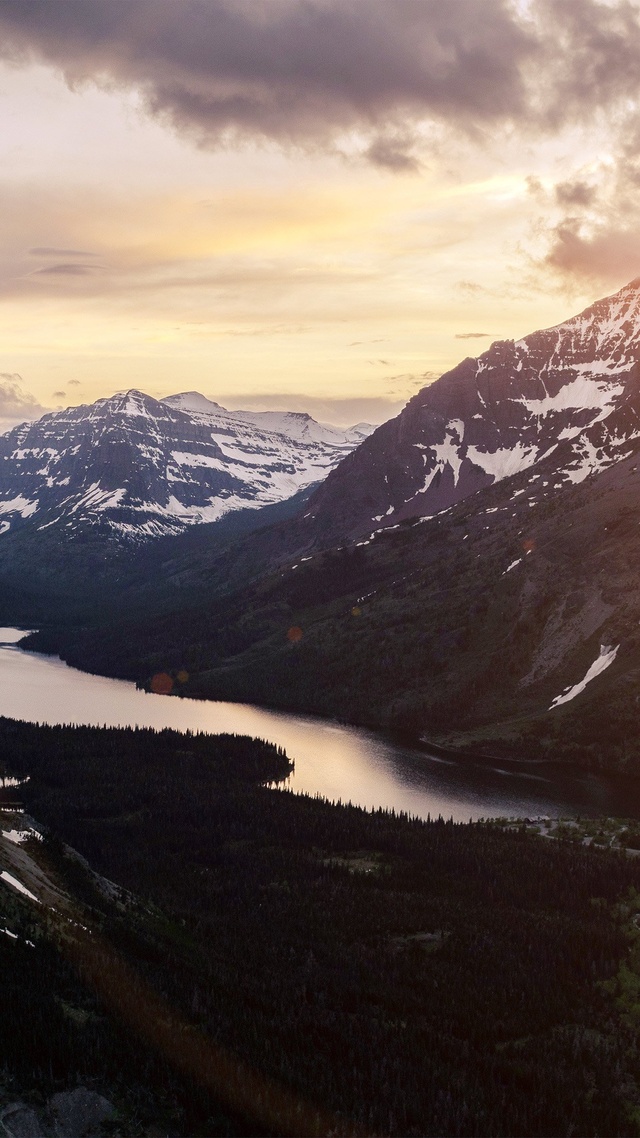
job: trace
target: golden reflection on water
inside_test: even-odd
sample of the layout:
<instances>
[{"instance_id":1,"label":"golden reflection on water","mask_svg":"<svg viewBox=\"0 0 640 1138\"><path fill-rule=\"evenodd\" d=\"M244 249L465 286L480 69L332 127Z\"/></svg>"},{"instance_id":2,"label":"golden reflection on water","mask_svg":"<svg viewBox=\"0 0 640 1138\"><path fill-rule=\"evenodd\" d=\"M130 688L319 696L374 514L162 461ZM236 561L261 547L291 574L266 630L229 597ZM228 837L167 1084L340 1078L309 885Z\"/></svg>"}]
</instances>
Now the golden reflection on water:
<instances>
[{"instance_id":1,"label":"golden reflection on water","mask_svg":"<svg viewBox=\"0 0 640 1138\"><path fill-rule=\"evenodd\" d=\"M0 628L0 714L34 722L119 726L168 727L183 731L228 732L264 738L284 748L296 767L285 785L295 791L372 808L391 808L424 817L441 815L463 821L484 816L577 813L590 810L583 783L562 791L539 772L511 771L480 764L442 761L404 748L372 732L342 726L322 720L270 711L251 705L188 699L138 690L133 683L92 675L69 667L57 658L25 652L14 646L23 633ZM608 791L604 786L588 791L598 799L598 813L611 812L604 804Z\"/></svg>"}]
</instances>

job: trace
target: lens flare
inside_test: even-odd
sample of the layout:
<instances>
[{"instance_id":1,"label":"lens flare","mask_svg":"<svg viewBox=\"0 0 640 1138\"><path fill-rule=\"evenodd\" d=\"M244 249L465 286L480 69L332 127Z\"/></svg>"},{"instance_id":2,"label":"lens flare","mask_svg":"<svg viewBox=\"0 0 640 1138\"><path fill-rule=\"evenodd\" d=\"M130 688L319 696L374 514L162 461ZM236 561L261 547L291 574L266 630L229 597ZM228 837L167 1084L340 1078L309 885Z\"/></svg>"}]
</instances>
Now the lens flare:
<instances>
[{"instance_id":1,"label":"lens flare","mask_svg":"<svg viewBox=\"0 0 640 1138\"><path fill-rule=\"evenodd\" d=\"M152 678L150 683L151 691L157 694L170 694L173 688L173 679L167 672L161 672L155 674Z\"/></svg>"}]
</instances>

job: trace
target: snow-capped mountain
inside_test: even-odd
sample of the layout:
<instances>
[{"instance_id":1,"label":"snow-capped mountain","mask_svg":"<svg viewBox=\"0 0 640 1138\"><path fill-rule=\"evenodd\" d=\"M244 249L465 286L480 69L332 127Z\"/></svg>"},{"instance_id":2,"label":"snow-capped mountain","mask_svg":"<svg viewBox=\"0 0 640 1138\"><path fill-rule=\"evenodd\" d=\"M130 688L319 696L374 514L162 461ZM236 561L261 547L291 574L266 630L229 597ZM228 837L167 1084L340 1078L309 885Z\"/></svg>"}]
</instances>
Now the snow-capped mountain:
<instances>
[{"instance_id":1,"label":"snow-capped mountain","mask_svg":"<svg viewBox=\"0 0 640 1138\"><path fill-rule=\"evenodd\" d=\"M469 358L419 392L397 418L382 425L318 490L312 500L312 514L336 532L353 534L392 524L411 516L432 516L481 489L517 473L530 470L530 493L533 499L578 482L631 454L640 440L640 277L612 296L599 301L574 318L516 341L497 341L477 359Z\"/></svg>"},{"instance_id":2,"label":"snow-capped mountain","mask_svg":"<svg viewBox=\"0 0 640 1138\"><path fill-rule=\"evenodd\" d=\"M118 539L135 540L180 532L195 523L216 521L231 511L262 506L286 500L305 487L322 480L373 428L363 423L347 431L317 423L309 415L296 413L229 411L192 391L159 401L133 389L93 403L45 415L34 423L25 423L0 436L0 534L27 525L43 529L54 526L73 532L88 525Z\"/></svg>"}]
</instances>

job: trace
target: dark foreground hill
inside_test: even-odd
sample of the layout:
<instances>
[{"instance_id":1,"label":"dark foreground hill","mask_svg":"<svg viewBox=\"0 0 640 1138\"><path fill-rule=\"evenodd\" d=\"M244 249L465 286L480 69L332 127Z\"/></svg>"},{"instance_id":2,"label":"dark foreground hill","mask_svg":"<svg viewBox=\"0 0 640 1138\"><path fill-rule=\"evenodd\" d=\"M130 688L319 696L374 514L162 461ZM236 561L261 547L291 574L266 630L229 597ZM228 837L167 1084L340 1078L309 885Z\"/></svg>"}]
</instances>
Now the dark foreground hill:
<instances>
[{"instance_id":1,"label":"dark foreground hill","mask_svg":"<svg viewBox=\"0 0 640 1138\"><path fill-rule=\"evenodd\" d=\"M20 794L31 816L51 828L44 842L31 836L16 844L29 825L22 814L0 812L0 1070L0 1103L20 1101L46 1122L46 1102L79 1082L106 1097L117 1109L108 1131L117 1135L470 1135L635 1135L639 1114L638 921L640 864L623 853L535 837L516 827L421 822L295 796L262 784L286 775L287 759L274 748L247 739L85 728L42 728L0 719L3 773L30 779L3 797Z\"/></svg>"}]
</instances>

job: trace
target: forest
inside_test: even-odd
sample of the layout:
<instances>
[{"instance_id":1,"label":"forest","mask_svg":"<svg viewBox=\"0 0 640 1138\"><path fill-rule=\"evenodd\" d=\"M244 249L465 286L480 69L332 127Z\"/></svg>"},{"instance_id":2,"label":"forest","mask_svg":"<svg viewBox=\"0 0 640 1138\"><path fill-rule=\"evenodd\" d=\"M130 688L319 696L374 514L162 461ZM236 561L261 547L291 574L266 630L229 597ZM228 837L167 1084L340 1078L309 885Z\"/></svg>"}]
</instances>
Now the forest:
<instances>
[{"instance_id":1,"label":"forest","mask_svg":"<svg viewBox=\"0 0 640 1138\"><path fill-rule=\"evenodd\" d=\"M424 821L297 796L278 787L291 766L281 750L256 740L150 730L44 727L0 719L0 772L29 780L4 791L3 829L19 825L18 802L47 830L44 841L29 840L24 847L69 899L65 919L0 883L0 923L19 937L0 936L1 1014L13 1031L0 1033L1 1094L35 1103L75 1081L94 1087L119 1106L112 1133L157 1135L288 1134L483 1135L637 1135L640 1116L640 963L634 919L640 908L640 864L622 853L536 837L518 826Z\"/></svg>"}]
</instances>

